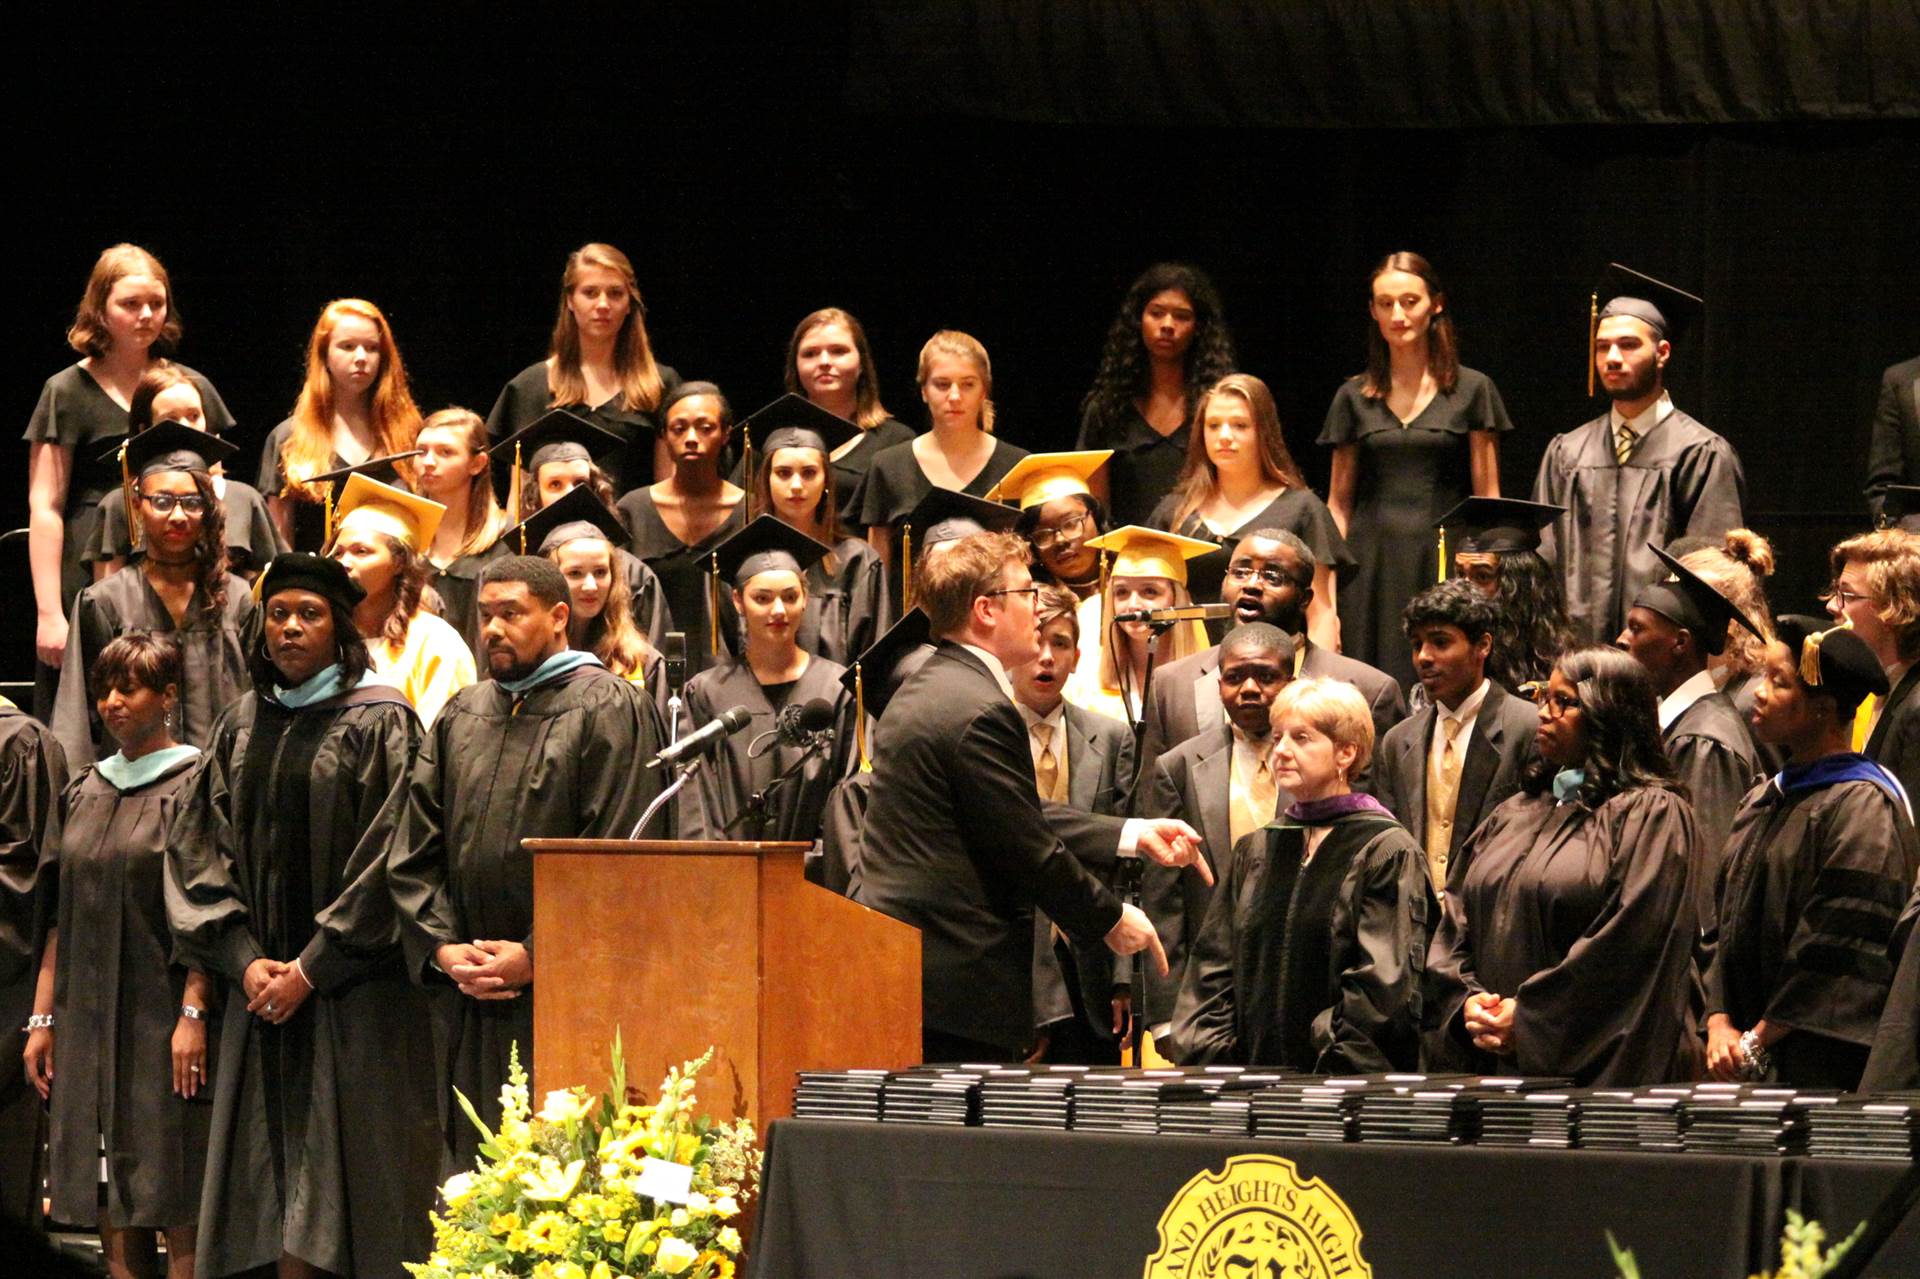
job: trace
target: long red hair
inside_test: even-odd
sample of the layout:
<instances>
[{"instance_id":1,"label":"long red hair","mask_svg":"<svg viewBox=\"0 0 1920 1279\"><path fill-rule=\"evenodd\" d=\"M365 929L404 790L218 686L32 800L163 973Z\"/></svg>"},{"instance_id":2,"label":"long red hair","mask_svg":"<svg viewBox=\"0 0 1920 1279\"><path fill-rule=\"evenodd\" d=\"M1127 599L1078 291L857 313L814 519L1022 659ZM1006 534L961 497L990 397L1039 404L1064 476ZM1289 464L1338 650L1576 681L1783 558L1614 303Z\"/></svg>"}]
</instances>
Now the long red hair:
<instances>
[{"instance_id":1,"label":"long red hair","mask_svg":"<svg viewBox=\"0 0 1920 1279\"><path fill-rule=\"evenodd\" d=\"M314 503L325 500L321 490L306 481L333 468L332 427L335 411L332 381L327 364L327 352L334 329L343 318L351 316L367 320L378 328L382 345L380 369L371 392L370 414L375 435L374 456L383 456L412 449L421 416L410 391L404 364L386 316L372 302L347 297L329 302L319 316L307 345L304 385L291 416L294 428L281 454L287 489ZM413 481L413 469L408 462L395 467L409 487Z\"/></svg>"}]
</instances>

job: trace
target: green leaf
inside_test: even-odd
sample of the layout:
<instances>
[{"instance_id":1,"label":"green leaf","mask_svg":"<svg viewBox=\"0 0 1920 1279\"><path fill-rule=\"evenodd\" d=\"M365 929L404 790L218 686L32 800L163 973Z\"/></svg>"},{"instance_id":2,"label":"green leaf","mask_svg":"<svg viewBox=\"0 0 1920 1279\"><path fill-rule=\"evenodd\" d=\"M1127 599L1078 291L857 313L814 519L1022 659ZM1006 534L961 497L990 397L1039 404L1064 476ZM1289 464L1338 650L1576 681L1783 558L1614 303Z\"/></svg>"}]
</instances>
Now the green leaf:
<instances>
[{"instance_id":1,"label":"green leaf","mask_svg":"<svg viewBox=\"0 0 1920 1279\"><path fill-rule=\"evenodd\" d=\"M463 1112L481 1134L486 1143L491 1144L495 1142L495 1135L480 1118L472 1104L457 1087L452 1090L456 1099Z\"/></svg>"},{"instance_id":2,"label":"green leaf","mask_svg":"<svg viewBox=\"0 0 1920 1279\"><path fill-rule=\"evenodd\" d=\"M1619 1274L1619 1279L1641 1279L1636 1260L1631 1250L1622 1248L1608 1229L1605 1233L1610 1252Z\"/></svg>"}]
</instances>

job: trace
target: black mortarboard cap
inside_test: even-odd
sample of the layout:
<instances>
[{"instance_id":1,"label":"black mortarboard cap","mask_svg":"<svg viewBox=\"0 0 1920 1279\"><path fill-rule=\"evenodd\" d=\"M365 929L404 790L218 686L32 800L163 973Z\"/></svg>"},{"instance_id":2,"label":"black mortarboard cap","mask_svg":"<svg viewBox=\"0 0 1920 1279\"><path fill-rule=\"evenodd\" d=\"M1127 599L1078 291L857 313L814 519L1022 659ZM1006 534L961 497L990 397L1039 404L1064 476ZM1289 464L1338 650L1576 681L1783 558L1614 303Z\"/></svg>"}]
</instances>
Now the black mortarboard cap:
<instances>
[{"instance_id":1,"label":"black mortarboard cap","mask_svg":"<svg viewBox=\"0 0 1920 1279\"><path fill-rule=\"evenodd\" d=\"M952 540L982 531L1011 532L1018 522L1020 513L1016 508L935 486L915 507L905 521L915 546L922 547Z\"/></svg>"},{"instance_id":2,"label":"black mortarboard cap","mask_svg":"<svg viewBox=\"0 0 1920 1279\"><path fill-rule=\"evenodd\" d=\"M885 633L857 657L843 674L840 682L847 690L854 692L864 714L879 719L893 694L920 663L915 657L923 650L930 652L933 644L928 615L917 607L910 609Z\"/></svg>"},{"instance_id":3,"label":"black mortarboard cap","mask_svg":"<svg viewBox=\"0 0 1920 1279\"><path fill-rule=\"evenodd\" d=\"M496 466L514 464L517 457L521 468L531 472L552 461L585 460L596 462L624 444L622 437L574 413L557 409L547 413L526 427L490 446L489 453Z\"/></svg>"},{"instance_id":4,"label":"black mortarboard cap","mask_svg":"<svg viewBox=\"0 0 1920 1279\"><path fill-rule=\"evenodd\" d=\"M1672 579L1648 584L1637 593L1632 602L1632 606L1649 609L1692 633L1700 650L1710 656L1724 650L1729 622L1737 622L1757 637L1764 638L1751 620L1726 597L1682 564L1675 556L1649 543L1649 548L1673 575Z\"/></svg>"},{"instance_id":5,"label":"black mortarboard cap","mask_svg":"<svg viewBox=\"0 0 1920 1279\"><path fill-rule=\"evenodd\" d=\"M352 579L343 565L327 557L301 552L285 552L273 558L257 580L253 592L256 601L264 602L283 589L298 589L310 591L330 600L350 614L365 598L365 593Z\"/></svg>"},{"instance_id":6,"label":"black mortarboard cap","mask_svg":"<svg viewBox=\"0 0 1920 1279\"><path fill-rule=\"evenodd\" d=\"M540 554L553 547L582 537L601 537L619 548L629 542L628 532L617 516L585 485L574 488L508 531L502 539L525 554Z\"/></svg>"},{"instance_id":7,"label":"black mortarboard cap","mask_svg":"<svg viewBox=\"0 0 1920 1279\"><path fill-rule=\"evenodd\" d=\"M713 553L720 577L735 587L743 586L757 574L784 569L799 574L831 552L829 548L772 515L761 515L717 547Z\"/></svg>"},{"instance_id":8,"label":"black mortarboard cap","mask_svg":"<svg viewBox=\"0 0 1920 1279\"><path fill-rule=\"evenodd\" d=\"M1794 654L1802 683L1835 697L1841 716L1849 716L1867 696L1885 696L1890 688L1886 673L1870 646L1852 629L1834 624L1831 618L1784 614L1775 619L1776 635Z\"/></svg>"},{"instance_id":9,"label":"black mortarboard cap","mask_svg":"<svg viewBox=\"0 0 1920 1279\"><path fill-rule=\"evenodd\" d=\"M835 450L858 436L861 430L856 424L826 410L800 395L788 392L744 419L739 425L750 431L757 450L764 456L778 448L797 447L816 448L829 455Z\"/></svg>"},{"instance_id":10,"label":"black mortarboard cap","mask_svg":"<svg viewBox=\"0 0 1920 1279\"><path fill-rule=\"evenodd\" d=\"M1649 324L1660 338L1674 340L1704 313L1705 301L1698 296L1617 263L1608 263L1594 289L1594 298L1599 304L1596 320L1618 316L1631 316Z\"/></svg>"},{"instance_id":11,"label":"black mortarboard cap","mask_svg":"<svg viewBox=\"0 0 1920 1279\"><path fill-rule=\"evenodd\" d=\"M336 497L350 478L357 474L364 474L370 479L387 484L397 484L401 482L396 466L398 462L420 456L425 450L415 449L367 459L362 462L313 476L310 483L331 485Z\"/></svg>"},{"instance_id":12,"label":"black mortarboard cap","mask_svg":"<svg viewBox=\"0 0 1920 1279\"><path fill-rule=\"evenodd\" d=\"M1543 529L1566 513L1566 507L1511 498L1469 497L1450 509L1435 526L1445 532L1454 552L1506 554L1539 549Z\"/></svg>"},{"instance_id":13,"label":"black mortarboard cap","mask_svg":"<svg viewBox=\"0 0 1920 1279\"><path fill-rule=\"evenodd\" d=\"M238 450L236 446L215 435L169 420L155 424L124 441L126 471L131 478L162 471L186 471L207 472L211 465L227 462ZM119 456L122 445L117 444L102 460L111 460Z\"/></svg>"}]
</instances>

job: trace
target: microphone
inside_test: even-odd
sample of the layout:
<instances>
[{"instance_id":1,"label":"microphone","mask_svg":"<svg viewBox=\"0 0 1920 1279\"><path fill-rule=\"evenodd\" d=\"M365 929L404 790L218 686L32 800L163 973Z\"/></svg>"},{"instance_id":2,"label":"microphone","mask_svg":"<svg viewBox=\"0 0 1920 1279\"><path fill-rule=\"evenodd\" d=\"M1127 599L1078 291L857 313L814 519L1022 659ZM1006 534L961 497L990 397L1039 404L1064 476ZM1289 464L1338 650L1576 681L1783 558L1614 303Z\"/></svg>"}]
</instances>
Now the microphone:
<instances>
[{"instance_id":1,"label":"microphone","mask_svg":"<svg viewBox=\"0 0 1920 1279\"><path fill-rule=\"evenodd\" d=\"M666 678L670 697L678 697L683 688L687 676L686 657L686 638L684 632L670 631L665 634L663 653Z\"/></svg>"},{"instance_id":2,"label":"microphone","mask_svg":"<svg viewBox=\"0 0 1920 1279\"><path fill-rule=\"evenodd\" d=\"M776 730L781 741L790 745L806 745L814 735L831 729L835 716L833 704L823 698L815 698L803 704L789 704L780 711L776 720Z\"/></svg>"},{"instance_id":3,"label":"microphone","mask_svg":"<svg viewBox=\"0 0 1920 1279\"><path fill-rule=\"evenodd\" d=\"M1233 616L1234 606L1226 603L1202 604L1151 610L1142 610L1115 614L1113 620L1117 622L1173 622L1193 620L1223 620Z\"/></svg>"},{"instance_id":4,"label":"microphone","mask_svg":"<svg viewBox=\"0 0 1920 1279\"><path fill-rule=\"evenodd\" d=\"M650 769L664 765L672 765L687 757L705 754L733 733L745 728L751 721L751 714L745 706L736 706L724 712L716 719L664 749L646 763L646 767Z\"/></svg>"}]
</instances>

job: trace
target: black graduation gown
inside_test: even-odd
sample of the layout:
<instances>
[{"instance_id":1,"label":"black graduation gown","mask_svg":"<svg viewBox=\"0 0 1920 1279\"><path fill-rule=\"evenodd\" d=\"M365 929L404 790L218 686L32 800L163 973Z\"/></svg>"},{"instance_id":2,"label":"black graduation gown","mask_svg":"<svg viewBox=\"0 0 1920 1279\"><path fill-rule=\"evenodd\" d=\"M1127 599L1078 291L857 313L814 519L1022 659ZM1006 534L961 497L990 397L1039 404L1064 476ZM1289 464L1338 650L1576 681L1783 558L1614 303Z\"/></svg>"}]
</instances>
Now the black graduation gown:
<instances>
[{"instance_id":1,"label":"black graduation gown","mask_svg":"<svg viewBox=\"0 0 1920 1279\"><path fill-rule=\"evenodd\" d=\"M1920 662L1914 662L1890 691L1865 745L1864 753L1896 777L1907 790L1911 802L1920 790L1920 695Z\"/></svg>"},{"instance_id":2,"label":"black graduation gown","mask_svg":"<svg viewBox=\"0 0 1920 1279\"><path fill-rule=\"evenodd\" d=\"M1236 843L1226 879L1213 896L1191 954L1173 1011L1172 1040L1177 1059L1185 1064L1239 1063L1335 1074L1411 1070L1418 1062L1422 975L1433 907L1422 851L1402 825L1377 811L1336 817L1311 860L1302 865L1308 827L1286 816Z\"/></svg>"},{"instance_id":3,"label":"black graduation gown","mask_svg":"<svg viewBox=\"0 0 1920 1279\"><path fill-rule=\"evenodd\" d=\"M540 837L625 838L662 784L659 771L639 767L665 743L657 711L645 693L600 665L575 668L517 697L492 678L464 688L447 703L426 735L410 776L404 826L391 854L390 877L413 975L422 980L440 980L432 964L438 946L481 939L520 939L533 947L532 858L520 841ZM452 995L450 1042L438 1076L444 1141L456 1165L470 1169L479 1139L470 1122L449 1102L449 1087L458 1087L492 1129L497 1128L511 1045L518 1042L522 1066L531 1068L535 992L530 988L512 1001L483 1001Z\"/></svg>"},{"instance_id":4,"label":"black graduation gown","mask_svg":"<svg viewBox=\"0 0 1920 1279\"><path fill-rule=\"evenodd\" d=\"M852 702L838 683L845 667L816 656L786 694L784 705L800 706L818 697L838 706L833 742L812 753L800 771L771 794L765 819L743 821L728 832L724 825L745 811L751 797L800 760L804 749L779 741L774 731L780 707L774 705L744 659L728 658L690 678L684 690L680 734L683 738L734 706L745 706L752 714L752 723L728 737L678 796L681 839L749 839L815 841L819 836L830 791L857 763L851 726Z\"/></svg>"},{"instance_id":5,"label":"black graduation gown","mask_svg":"<svg viewBox=\"0 0 1920 1279\"><path fill-rule=\"evenodd\" d=\"M901 555L901 530L908 516L935 486L918 463L911 439L875 454L866 478L858 520L859 527L889 526L889 578L887 586L888 624L897 619L904 596L901 590L902 575L908 568ZM968 496L983 498L1029 451L996 437L987 461L978 474L958 491ZM915 530L916 546L922 530Z\"/></svg>"},{"instance_id":6,"label":"black graduation gown","mask_svg":"<svg viewBox=\"0 0 1920 1279\"><path fill-rule=\"evenodd\" d=\"M829 574L824 560L807 569L808 604L798 635L798 647L846 667L879 638L886 610L884 565L876 551L862 539L850 537L839 542L833 551L834 570Z\"/></svg>"},{"instance_id":7,"label":"black graduation gown","mask_svg":"<svg viewBox=\"0 0 1920 1279\"><path fill-rule=\"evenodd\" d=\"M196 759L182 759L153 781L123 793L92 767L77 776L64 795L65 837L60 853L58 884L59 955L55 995L57 1081L52 1092L48 1179L54 1219L78 1225L171 1228L196 1226L213 1108L211 1079L191 1101L172 1092L171 1042L185 994L187 968L174 961L164 890L169 832L190 788ZM106 1211L96 1209L103 1137L108 1171ZM220 1040L217 1020L208 1024L210 1061Z\"/></svg>"},{"instance_id":8,"label":"black graduation gown","mask_svg":"<svg viewBox=\"0 0 1920 1279\"><path fill-rule=\"evenodd\" d=\"M497 541L483 551L454 558L445 565L431 569L429 582L442 601L441 615L461 636L484 669L484 650L480 640L477 598L480 574L490 562L513 553L504 541Z\"/></svg>"},{"instance_id":9,"label":"black graduation gown","mask_svg":"<svg viewBox=\"0 0 1920 1279\"><path fill-rule=\"evenodd\" d=\"M1725 694L1715 692L1694 701L1663 731L1662 738L1678 777L1688 788L1698 833L1698 864L1695 879L1697 917L1704 928L1710 926L1715 916L1720 868L1733 820L1747 794L1760 779L1762 771L1751 731Z\"/></svg>"},{"instance_id":10,"label":"black graduation gown","mask_svg":"<svg viewBox=\"0 0 1920 1279\"><path fill-rule=\"evenodd\" d=\"M183 626L177 627L167 607L151 585L138 561L85 589L75 601L52 723L70 764L77 769L119 749L99 718L86 680L99 654L113 639L133 631L165 632L181 646L183 662L177 740L206 749L218 716L250 687L243 644L255 610L248 582L232 574L226 576L225 607L217 619L206 618L197 590Z\"/></svg>"},{"instance_id":11,"label":"black graduation gown","mask_svg":"<svg viewBox=\"0 0 1920 1279\"><path fill-rule=\"evenodd\" d=\"M38 1221L39 1181L37 1173L43 1111L41 1100L18 1065L27 1037L21 1028L33 1008L41 945L54 902L54 863L62 840L61 794L68 782L67 763L57 738L36 719L0 698L0 1055L8 1067L0 1071L0 1213L22 1221Z\"/></svg>"},{"instance_id":12,"label":"black graduation gown","mask_svg":"<svg viewBox=\"0 0 1920 1279\"><path fill-rule=\"evenodd\" d=\"M1915 945L1914 934L1920 923L1920 889L1915 890L1896 925L1895 942L1900 948L1898 965L1877 1027L1875 1039L1858 1089L1864 1093L1920 1088L1920 945Z\"/></svg>"},{"instance_id":13,"label":"black graduation gown","mask_svg":"<svg viewBox=\"0 0 1920 1279\"><path fill-rule=\"evenodd\" d=\"M1178 494L1169 494L1155 509L1149 521L1150 525L1218 545L1220 552L1201 556L1188 563L1188 588L1192 599L1202 602L1220 599L1224 576L1234 548L1248 534L1261 529L1276 529L1295 533L1312 551L1318 564L1327 566L1342 579L1354 568L1354 559L1323 501L1309 490L1286 488L1258 513L1227 533L1218 533L1196 513L1191 513L1175 527L1173 517L1179 501ZM1373 663L1371 656L1357 659ZM1395 668L1382 665L1390 674ZM1410 682L1405 676L1397 682Z\"/></svg>"},{"instance_id":14,"label":"black graduation gown","mask_svg":"<svg viewBox=\"0 0 1920 1279\"><path fill-rule=\"evenodd\" d=\"M263 495L250 484L224 477L224 494L221 500L226 520L226 537L230 569L239 574L258 573L270 559L287 548L271 518ZM81 551L83 559L91 564L131 556L133 548L123 489L115 488L100 500L99 518Z\"/></svg>"},{"instance_id":15,"label":"black graduation gown","mask_svg":"<svg viewBox=\"0 0 1920 1279\"><path fill-rule=\"evenodd\" d=\"M616 496L653 482L653 445L663 420L657 410L627 410L620 405L618 396L595 408L579 404L563 406L566 410L621 438L626 443L601 462L614 484ZM489 438L498 441L530 425L555 407L549 387L547 363L543 360L525 368L503 387L486 419ZM661 403L672 394L682 380L672 367L655 363L661 382Z\"/></svg>"},{"instance_id":16,"label":"black graduation gown","mask_svg":"<svg viewBox=\"0 0 1920 1279\"><path fill-rule=\"evenodd\" d=\"M1453 863L1428 959L1430 977L1425 1058L1429 1068L1570 1077L1583 1086L1631 1086L1665 1081L1681 1073L1695 931L1693 886L1697 837L1690 805L1673 790L1643 788L1621 792L1591 811L1576 801L1558 805L1550 794L1516 794L1488 816ZM1473 1047L1460 1016L1467 995L1485 991L1516 999L1512 1055L1497 1058Z\"/></svg>"},{"instance_id":17,"label":"black graduation gown","mask_svg":"<svg viewBox=\"0 0 1920 1279\"><path fill-rule=\"evenodd\" d=\"M1626 464L1617 462L1609 414L1556 437L1548 444L1533 487L1532 500L1564 506L1569 512L1544 530L1540 552L1556 569L1577 643L1610 643L1619 633L1632 600L1641 588L1664 577L1667 571L1649 549L1689 535L1717 540L1729 529L1743 524L1744 476L1738 455L1725 439L1677 409L1642 437Z\"/></svg>"},{"instance_id":18,"label":"black graduation gown","mask_svg":"<svg viewBox=\"0 0 1920 1279\"><path fill-rule=\"evenodd\" d=\"M1727 848L1718 917L1718 947L1706 978L1707 1014L1724 1013L1743 1032L1761 1020L1793 1032L1771 1045L1777 1080L1790 1085L1853 1088L1859 1080L1894 975L1892 944L1896 924L1920 870L1920 844L1905 808L1870 780L1846 780L1785 794L1771 781L1752 790L1736 818Z\"/></svg>"},{"instance_id":19,"label":"black graduation gown","mask_svg":"<svg viewBox=\"0 0 1920 1279\"><path fill-rule=\"evenodd\" d=\"M272 1263L284 1251L339 1275L390 1275L427 1252L439 1157L429 1012L425 993L408 980L386 873L388 851L403 811L408 763L422 736L417 718L396 689L372 684L295 710L250 692L223 716L172 831L167 902L179 959L220 978L226 1006L213 1076L213 1128L200 1215L198 1273L214 1277ZM246 1013L242 977L253 959L297 957L315 989L289 1023L277 1027Z\"/></svg>"},{"instance_id":20,"label":"black graduation gown","mask_svg":"<svg viewBox=\"0 0 1920 1279\"><path fill-rule=\"evenodd\" d=\"M727 539L745 527L747 502L744 497L714 531L694 544L685 543L665 525L647 489L638 488L621 499L616 508L632 539L631 550L658 581L659 593L673 628L686 634L687 668L690 674L704 669L716 660L710 619L709 588L712 553ZM635 619L657 647L666 627L655 631L641 610L646 607L637 588L635 594ZM722 626L731 625L731 604L723 607Z\"/></svg>"}]
</instances>

